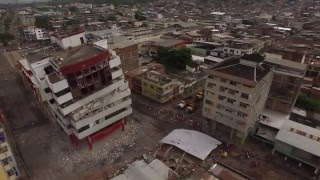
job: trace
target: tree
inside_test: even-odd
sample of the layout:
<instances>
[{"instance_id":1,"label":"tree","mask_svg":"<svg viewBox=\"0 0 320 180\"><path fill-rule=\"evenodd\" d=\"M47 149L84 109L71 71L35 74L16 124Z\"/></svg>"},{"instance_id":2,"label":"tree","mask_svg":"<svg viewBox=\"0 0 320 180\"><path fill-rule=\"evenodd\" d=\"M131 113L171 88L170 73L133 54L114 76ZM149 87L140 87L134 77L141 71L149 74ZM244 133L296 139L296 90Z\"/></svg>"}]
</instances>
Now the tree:
<instances>
[{"instance_id":1,"label":"tree","mask_svg":"<svg viewBox=\"0 0 320 180\"><path fill-rule=\"evenodd\" d=\"M35 24L37 28L53 29L52 22L51 24L50 17L48 16L37 16L35 19Z\"/></svg>"},{"instance_id":2,"label":"tree","mask_svg":"<svg viewBox=\"0 0 320 180\"><path fill-rule=\"evenodd\" d=\"M71 19L67 21L66 20L66 25L69 26L75 25L79 23L77 20Z\"/></svg>"},{"instance_id":3,"label":"tree","mask_svg":"<svg viewBox=\"0 0 320 180\"><path fill-rule=\"evenodd\" d=\"M170 51L166 49L160 48L156 57L156 59L159 63L163 64L168 67L176 69L185 69L186 65L190 63L192 61L190 49L185 48L177 50L172 50Z\"/></svg>"},{"instance_id":4,"label":"tree","mask_svg":"<svg viewBox=\"0 0 320 180\"><path fill-rule=\"evenodd\" d=\"M69 6L69 11L74 13L79 11L77 7L73 6L71 6L70 8Z\"/></svg>"},{"instance_id":5,"label":"tree","mask_svg":"<svg viewBox=\"0 0 320 180\"><path fill-rule=\"evenodd\" d=\"M304 94L300 94L298 97L297 101L295 105L300 108L303 109L305 109L307 111L316 112L320 112L320 101L315 99L310 98L308 95Z\"/></svg>"},{"instance_id":6,"label":"tree","mask_svg":"<svg viewBox=\"0 0 320 180\"><path fill-rule=\"evenodd\" d=\"M108 21L117 21L117 17L114 15L108 15L106 19Z\"/></svg>"},{"instance_id":7,"label":"tree","mask_svg":"<svg viewBox=\"0 0 320 180\"><path fill-rule=\"evenodd\" d=\"M8 41L16 39L15 38L12 34L6 33L0 33L0 42L4 44L6 46L8 43Z\"/></svg>"}]
</instances>

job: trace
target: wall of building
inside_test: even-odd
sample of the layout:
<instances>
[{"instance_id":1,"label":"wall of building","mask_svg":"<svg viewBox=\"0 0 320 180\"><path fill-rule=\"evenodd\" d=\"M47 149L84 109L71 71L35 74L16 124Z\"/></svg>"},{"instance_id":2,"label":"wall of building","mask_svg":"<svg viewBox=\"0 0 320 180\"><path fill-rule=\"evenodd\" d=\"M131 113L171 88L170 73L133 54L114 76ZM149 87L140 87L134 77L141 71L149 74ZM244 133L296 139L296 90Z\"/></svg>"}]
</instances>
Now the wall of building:
<instances>
[{"instance_id":1,"label":"wall of building","mask_svg":"<svg viewBox=\"0 0 320 180\"><path fill-rule=\"evenodd\" d=\"M78 34L64 38L60 40L61 39L56 39L56 43L62 48L66 50L67 49L70 47L75 47L80 45L84 43L86 43L85 33L84 32L79 34ZM81 38L83 38L83 43L81 42Z\"/></svg>"},{"instance_id":2,"label":"wall of building","mask_svg":"<svg viewBox=\"0 0 320 180\"><path fill-rule=\"evenodd\" d=\"M135 68L139 67L139 57L138 44L135 44L130 46L122 48L118 48L114 49L114 50L119 57L120 57L121 61L121 66L124 72L128 71Z\"/></svg>"},{"instance_id":3,"label":"wall of building","mask_svg":"<svg viewBox=\"0 0 320 180\"><path fill-rule=\"evenodd\" d=\"M240 82L236 82L219 76L209 75L206 82L204 103L203 110L203 115L211 120L216 121L229 127L236 130L236 135L242 138L245 137L254 126L257 119L264 107L270 88L273 73L270 72L255 86L250 87L246 86Z\"/></svg>"}]
</instances>

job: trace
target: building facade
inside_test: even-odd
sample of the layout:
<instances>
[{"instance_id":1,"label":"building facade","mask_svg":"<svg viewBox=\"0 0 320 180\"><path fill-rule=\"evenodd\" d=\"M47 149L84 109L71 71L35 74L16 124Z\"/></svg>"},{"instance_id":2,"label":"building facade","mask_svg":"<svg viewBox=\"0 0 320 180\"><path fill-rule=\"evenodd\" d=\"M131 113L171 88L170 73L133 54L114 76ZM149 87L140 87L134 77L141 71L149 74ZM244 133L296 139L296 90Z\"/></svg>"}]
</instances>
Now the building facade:
<instances>
[{"instance_id":1,"label":"building facade","mask_svg":"<svg viewBox=\"0 0 320 180\"><path fill-rule=\"evenodd\" d=\"M125 118L132 113L131 102L131 92L127 81L125 81L121 67L120 57L113 51L102 47L101 43L89 44L83 44L79 41L77 47L75 43L72 50L63 50L64 45L61 46L62 50L51 49L47 49L48 52L55 52L52 54L48 53L44 53L44 50L38 52L40 56L35 53L28 54L26 63L19 63L24 67L22 71L26 80L30 85L36 94L40 94L39 98L48 104L48 109L52 118L56 120L74 143L78 144L80 140L87 138L91 143L96 138L102 137L110 127L124 127ZM49 57L43 58L42 53ZM78 34L71 38L78 38ZM36 60L38 55L39 61Z\"/></svg>"},{"instance_id":2,"label":"building facade","mask_svg":"<svg viewBox=\"0 0 320 180\"><path fill-rule=\"evenodd\" d=\"M3 180L14 180L18 179L20 175L19 172L17 164L15 159L14 154L10 146L11 146L9 139L6 132L6 128L4 125L4 124L6 120L4 116L1 112L1 109L0 112L0 179Z\"/></svg>"},{"instance_id":3,"label":"building facade","mask_svg":"<svg viewBox=\"0 0 320 180\"><path fill-rule=\"evenodd\" d=\"M130 71L126 74L126 78L128 79L130 86L132 90L143 95L160 103L164 103L169 101L174 98L182 94L184 90L184 84L178 80L170 78L169 76L165 74L165 69L163 65L154 63L148 65L137 68Z\"/></svg>"},{"instance_id":4,"label":"building facade","mask_svg":"<svg viewBox=\"0 0 320 180\"><path fill-rule=\"evenodd\" d=\"M121 66L124 72L128 71L135 68L139 67L139 56L138 45L137 43L119 42L121 43L109 44L110 49L114 50L121 60Z\"/></svg>"},{"instance_id":5,"label":"building facade","mask_svg":"<svg viewBox=\"0 0 320 180\"><path fill-rule=\"evenodd\" d=\"M271 67L263 63L264 58L256 54L242 56L241 58L235 58L227 59L217 65L213 68L207 71L208 76L206 81L203 114L213 125L213 129L217 125L221 125L230 131L230 136L233 138L234 134L238 137L245 139L245 138L253 128L257 119L265 105L268 96L273 74Z\"/></svg>"},{"instance_id":6,"label":"building facade","mask_svg":"<svg viewBox=\"0 0 320 180\"><path fill-rule=\"evenodd\" d=\"M266 107L270 109L280 111L289 115L295 104L297 98L300 92L300 89L303 82L303 79L306 73L307 65L299 62L290 61L290 60L283 59L282 55L270 53L266 53L266 62L275 67L274 74L270 91L267 103L266 102Z\"/></svg>"}]
</instances>

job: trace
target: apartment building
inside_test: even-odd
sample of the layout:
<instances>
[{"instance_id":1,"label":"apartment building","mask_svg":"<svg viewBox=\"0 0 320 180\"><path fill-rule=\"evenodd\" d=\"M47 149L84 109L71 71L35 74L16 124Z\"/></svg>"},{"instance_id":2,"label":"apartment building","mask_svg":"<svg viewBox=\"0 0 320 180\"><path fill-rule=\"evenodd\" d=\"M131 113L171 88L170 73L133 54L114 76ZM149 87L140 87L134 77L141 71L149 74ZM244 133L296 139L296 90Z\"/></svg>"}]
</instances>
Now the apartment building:
<instances>
[{"instance_id":1,"label":"apartment building","mask_svg":"<svg viewBox=\"0 0 320 180\"><path fill-rule=\"evenodd\" d=\"M0 112L0 179L3 180L14 180L18 179L20 175L18 169L17 164L14 157L13 152L10 146L11 146L10 142L7 136L6 129L3 123L7 120L5 119L4 115L1 113L1 109Z\"/></svg>"},{"instance_id":2,"label":"apartment building","mask_svg":"<svg viewBox=\"0 0 320 180\"><path fill-rule=\"evenodd\" d=\"M48 106L48 110L53 119L57 121L65 132L68 134L73 142L78 145L80 140L87 138L90 146L93 141L107 134L106 132L110 132L110 127L113 131L117 127L124 127L125 118L132 113L130 94L131 94L128 83L124 79L120 59L113 50L107 49L106 40L101 41L93 44L82 43L81 41L76 41L72 44L73 48L68 50L63 49L71 42L64 43L63 39L56 43L61 47L44 49L37 52L33 52L26 55L26 60L21 60L22 72L28 85L38 96L40 100L45 101ZM77 39L80 34L74 34L68 39Z\"/></svg>"},{"instance_id":3,"label":"apartment building","mask_svg":"<svg viewBox=\"0 0 320 180\"><path fill-rule=\"evenodd\" d=\"M206 81L203 111L203 116L209 119L215 129L218 125L230 132L230 136L233 138L234 134L244 140L249 133L253 128L257 119L264 107L267 99L273 76L273 72L272 67L264 63L264 57L257 54L248 54L238 58L230 58L223 61L212 68L206 71L208 76Z\"/></svg>"},{"instance_id":4,"label":"apartment building","mask_svg":"<svg viewBox=\"0 0 320 180\"><path fill-rule=\"evenodd\" d=\"M183 86L184 86L182 82L178 80L170 78L169 76L165 74L165 69L163 65L157 63L153 63L148 65L137 68L130 71L126 74L126 78L128 79L130 86L132 90L141 94L160 103L164 103L169 101L174 98L182 94L184 90Z\"/></svg>"}]
</instances>

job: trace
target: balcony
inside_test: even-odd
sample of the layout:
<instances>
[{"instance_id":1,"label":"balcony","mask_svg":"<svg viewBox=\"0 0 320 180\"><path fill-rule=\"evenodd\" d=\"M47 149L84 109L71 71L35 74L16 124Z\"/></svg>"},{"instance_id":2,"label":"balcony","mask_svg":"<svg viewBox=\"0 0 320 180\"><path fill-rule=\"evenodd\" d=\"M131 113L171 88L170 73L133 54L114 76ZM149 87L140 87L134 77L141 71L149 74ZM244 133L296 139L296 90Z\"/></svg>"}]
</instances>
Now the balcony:
<instances>
[{"instance_id":1,"label":"balcony","mask_svg":"<svg viewBox=\"0 0 320 180\"><path fill-rule=\"evenodd\" d=\"M111 73L112 79L117 79L115 78L119 77L123 75L122 69L118 68L114 68L114 71L113 69Z\"/></svg>"},{"instance_id":2,"label":"balcony","mask_svg":"<svg viewBox=\"0 0 320 180\"><path fill-rule=\"evenodd\" d=\"M47 75L46 74L45 78L47 82L49 87L53 93L56 93L60 91L69 87L67 80L65 79L60 78L56 73L51 73L53 74Z\"/></svg>"},{"instance_id":3,"label":"balcony","mask_svg":"<svg viewBox=\"0 0 320 180\"><path fill-rule=\"evenodd\" d=\"M127 87L126 89L119 92L120 91L116 91L109 94L103 97L100 101L96 101L92 102L81 108L73 112L72 115L71 115L74 121L78 121L84 119L88 117L90 117L103 111L104 107L105 108L112 103L114 103L126 97L130 96L131 92L131 90Z\"/></svg>"},{"instance_id":4,"label":"balcony","mask_svg":"<svg viewBox=\"0 0 320 180\"><path fill-rule=\"evenodd\" d=\"M86 130L80 133L75 132L74 134L80 139L82 139L104 128L132 114L132 108L130 108L126 110L106 120L105 120L100 124L93 126Z\"/></svg>"},{"instance_id":5,"label":"balcony","mask_svg":"<svg viewBox=\"0 0 320 180\"><path fill-rule=\"evenodd\" d=\"M121 86L126 84L128 87L128 83L123 80L115 81L114 79L113 83L106 87L89 95L90 96L85 97L74 103L68 106L63 108L59 106L59 110L61 111L63 115L66 115L76 110L84 105L89 103L94 100L103 96L120 87Z\"/></svg>"},{"instance_id":6,"label":"balcony","mask_svg":"<svg viewBox=\"0 0 320 180\"><path fill-rule=\"evenodd\" d=\"M58 104L60 105L73 99L72 93L70 92L68 93L58 97L54 94L53 93L53 97Z\"/></svg>"},{"instance_id":7,"label":"balcony","mask_svg":"<svg viewBox=\"0 0 320 180\"><path fill-rule=\"evenodd\" d=\"M119 66L121 64L120 57L119 56L115 56L113 59L109 60L109 64L110 68L113 68Z\"/></svg>"},{"instance_id":8,"label":"balcony","mask_svg":"<svg viewBox=\"0 0 320 180\"><path fill-rule=\"evenodd\" d=\"M89 124L91 124L95 122L95 121L103 118L108 115L113 113L123 108L130 106L132 102L131 99L129 99L127 100L122 102L105 110L101 111L101 112L91 116L78 121L73 121L72 119L71 124L77 129L78 129Z\"/></svg>"}]
</instances>

